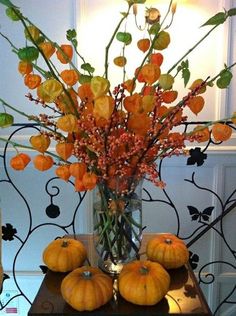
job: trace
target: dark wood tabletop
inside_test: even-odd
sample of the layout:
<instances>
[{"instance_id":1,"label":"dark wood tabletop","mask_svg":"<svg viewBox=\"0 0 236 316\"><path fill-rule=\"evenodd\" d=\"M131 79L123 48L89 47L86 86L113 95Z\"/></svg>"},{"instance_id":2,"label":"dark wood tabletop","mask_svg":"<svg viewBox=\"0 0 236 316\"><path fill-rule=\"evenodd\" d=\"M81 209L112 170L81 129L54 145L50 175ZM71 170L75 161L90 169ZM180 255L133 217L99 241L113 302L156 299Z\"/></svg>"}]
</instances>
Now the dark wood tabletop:
<instances>
[{"instance_id":1,"label":"dark wood tabletop","mask_svg":"<svg viewBox=\"0 0 236 316\"><path fill-rule=\"evenodd\" d=\"M190 265L187 263L184 267L177 269L168 271L171 278L171 283L170 288L166 296L157 304L153 306L141 306L135 305L126 301L120 296L116 286L116 280L114 277L114 293L113 298L110 302L96 310L91 312L79 312L75 310L66 303L62 297L60 291L60 284L67 273L58 273L48 270L44 278L40 288L28 313L28 316L53 315L61 316L68 315L84 315L99 316L112 315L116 316L129 315L142 316L146 315L150 316L155 315L159 315L163 316L170 315L199 316L207 315L211 316L212 315ZM88 251L88 257L91 265L96 265L97 259L93 245L92 235L79 235L76 237L84 243ZM154 234L144 234L141 251L145 248L146 243L148 239L154 236Z\"/></svg>"}]
</instances>

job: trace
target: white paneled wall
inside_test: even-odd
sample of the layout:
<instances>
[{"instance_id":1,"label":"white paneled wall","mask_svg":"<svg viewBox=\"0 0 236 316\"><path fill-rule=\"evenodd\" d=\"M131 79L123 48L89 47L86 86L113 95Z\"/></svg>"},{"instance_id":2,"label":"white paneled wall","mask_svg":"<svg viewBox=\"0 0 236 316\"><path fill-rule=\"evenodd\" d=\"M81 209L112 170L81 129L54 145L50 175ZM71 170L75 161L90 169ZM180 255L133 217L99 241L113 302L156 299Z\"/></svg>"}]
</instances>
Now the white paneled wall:
<instances>
[{"instance_id":1,"label":"white paneled wall","mask_svg":"<svg viewBox=\"0 0 236 316\"><path fill-rule=\"evenodd\" d=\"M168 231L179 234L183 238L194 237L200 230L194 233L201 223L191 220L187 206L195 206L201 213L207 206L215 206L210 222L220 214L222 210L217 194L224 203L236 188L236 134L231 140L220 146L209 148L208 158L202 167L186 166L186 158L166 159L163 164L162 175L166 184L166 194L145 182L145 186L155 199L174 203L179 215L178 219L174 208L164 202L143 202L144 223L149 231ZM61 193L52 200L56 205L60 205L61 215L55 219L50 219L46 216L45 209L50 203L50 196L45 193L45 185L48 179L54 176L53 170L46 174L39 173L30 166L23 174L9 169L9 177L26 198L32 211L32 219L29 215L25 202L7 182L0 182L0 196L3 213L3 223L10 223L17 229L19 240L3 242L3 264L5 271L10 274L14 258L21 245L20 240L27 238L28 226L37 227L45 222L53 224L36 230L30 237L14 264L18 273L18 283L27 293L27 285L30 279L31 288L30 299L36 294L41 278L38 267L42 263L41 254L43 249L50 240L63 233L55 224L70 224L72 211L76 208L79 198L70 184L60 183ZM66 29L76 28L78 35L78 47L81 53L96 69L96 74L103 74L105 47L113 29L120 17L120 13L126 5L125 1L91 0L15 0L14 3L52 39L60 43L65 42ZM224 8L236 7L236 1L192 0L178 6L176 18L170 32L173 36L169 51L164 52L165 60L163 67L165 71L182 56L185 51L207 32L208 28L198 28L211 16ZM211 35L205 44L199 46L199 50L189 57L193 80L199 77L206 78L209 74L216 75L222 68L224 63L231 64L236 60L236 19L219 27L215 34ZM212 261L224 260L235 265L235 260L228 248L236 249L235 230L236 214L234 209L225 219L191 246L190 250L199 256L198 270L206 264ZM9 44L0 36L0 97L26 112L36 111L24 96L27 91L17 71L17 57L10 53ZM210 285L201 285L213 311L232 290L236 282L235 270L228 264L206 265L202 276L209 272L215 274L215 281ZM206 95L206 109L199 115L198 120L216 119L223 115L230 116L236 109L236 71L233 70L234 76L231 87L225 91L210 90ZM25 45L20 24L12 22L5 17L4 8L0 5L0 31L9 37L17 47ZM79 209L76 220L78 232L91 232L90 195L88 194ZM236 314L236 305L224 304L217 315L232 316ZM17 134L15 140L27 143L31 130L25 130ZM122 76L119 70L113 68L111 61L110 74L116 85ZM130 61L133 68L137 66L142 56L130 51ZM25 316L29 305L23 298L19 302L21 316ZM17 291L10 279L5 281L4 291ZM110 54L111 60L120 53L120 48L115 45ZM198 188L184 179L190 180L194 171ZM5 178L4 166L0 160L0 180ZM161 12L167 5L167 1L158 1ZM0 130L0 136L8 136L9 130ZM16 115L16 122L25 122L23 117ZM15 153L10 147L6 161ZM231 301L236 301L236 294L231 295ZM5 144L0 143L1 155ZM182 84L176 86L184 93ZM224 232L225 240L220 237L220 232ZM57 184L53 182L49 189L53 192L52 186ZM132 28L131 23L126 27ZM196 119L191 115L190 119Z\"/></svg>"}]
</instances>

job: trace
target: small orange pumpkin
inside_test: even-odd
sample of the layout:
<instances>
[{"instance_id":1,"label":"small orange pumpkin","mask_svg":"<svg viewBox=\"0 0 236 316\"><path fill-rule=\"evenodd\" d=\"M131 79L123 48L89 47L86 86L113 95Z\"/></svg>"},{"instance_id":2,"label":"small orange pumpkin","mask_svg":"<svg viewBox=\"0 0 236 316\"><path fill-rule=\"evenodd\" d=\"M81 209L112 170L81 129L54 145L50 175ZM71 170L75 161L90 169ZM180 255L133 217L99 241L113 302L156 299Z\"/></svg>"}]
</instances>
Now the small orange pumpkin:
<instances>
[{"instance_id":1,"label":"small orange pumpkin","mask_svg":"<svg viewBox=\"0 0 236 316\"><path fill-rule=\"evenodd\" d=\"M43 252L43 260L49 269L56 272L66 272L71 271L81 266L84 262L87 256L87 252L83 244L79 240L71 239L62 238L51 241Z\"/></svg>"},{"instance_id":2,"label":"small orange pumpkin","mask_svg":"<svg viewBox=\"0 0 236 316\"><path fill-rule=\"evenodd\" d=\"M154 238L153 238L148 241L146 248L146 254L148 259L160 263L164 268L169 269L179 268L188 262L189 258L189 252L184 242L180 239L174 235L169 233L157 234Z\"/></svg>"},{"instance_id":3,"label":"small orange pumpkin","mask_svg":"<svg viewBox=\"0 0 236 316\"><path fill-rule=\"evenodd\" d=\"M95 267L85 267L78 268L68 274L63 280L61 284L61 292L63 297L66 302L76 310L81 311L91 311L96 309L105 304L112 298L113 292L113 283L111 278L99 269Z\"/></svg>"},{"instance_id":4,"label":"small orange pumpkin","mask_svg":"<svg viewBox=\"0 0 236 316\"><path fill-rule=\"evenodd\" d=\"M137 260L124 265L124 266L118 278L119 291L122 297L126 300L134 304L141 305L154 305L158 303L167 293L169 289L170 283L170 277L166 270L158 263L147 260L141 261Z\"/></svg>"}]
</instances>

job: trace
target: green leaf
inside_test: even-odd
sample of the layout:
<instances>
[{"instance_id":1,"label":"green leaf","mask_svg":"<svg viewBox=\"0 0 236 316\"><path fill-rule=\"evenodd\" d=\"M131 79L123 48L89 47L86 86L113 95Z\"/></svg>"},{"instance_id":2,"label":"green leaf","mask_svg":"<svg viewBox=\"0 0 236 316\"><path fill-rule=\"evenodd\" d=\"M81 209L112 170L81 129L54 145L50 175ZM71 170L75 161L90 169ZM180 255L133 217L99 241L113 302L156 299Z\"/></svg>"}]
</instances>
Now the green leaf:
<instances>
[{"instance_id":1,"label":"green leaf","mask_svg":"<svg viewBox=\"0 0 236 316\"><path fill-rule=\"evenodd\" d=\"M9 0L0 0L0 4L2 4L8 7L13 7L17 8L17 6L16 6Z\"/></svg>"},{"instance_id":2,"label":"green leaf","mask_svg":"<svg viewBox=\"0 0 236 316\"><path fill-rule=\"evenodd\" d=\"M190 72L188 68L184 68L182 71L182 77L184 80L184 85L186 88L187 83L188 84L190 77Z\"/></svg>"},{"instance_id":3,"label":"green leaf","mask_svg":"<svg viewBox=\"0 0 236 316\"><path fill-rule=\"evenodd\" d=\"M79 82L80 84L89 83L91 81L92 77L92 76L80 74L79 78Z\"/></svg>"},{"instance_id":4,"label":"green leaf","mask_svg":"<svg viewBox=\"0 0 236 316\"><path fill-rule=\"evenodd\" d=\"M159 32L161 27L159 23L157 22L153 24L148 31L150 35L155 35L159 33L157 32Z\"/></svg>"},{"instance_id":5,"label":"green leaf","mask_svg":"<svg viewBox=\"0 0 236 316\"><path fill-rule=\"evenodd\" d=\"M233 76L231 72L228 70L223 70L221 73L220 77L216 82L217 87L221 89L224 89L228 87L230 83Z\"/></svg>"},{"instance_id":6,"label":"green leaf","mask_svg":"<svg viewBox=\"0 0 236 316\"><path fill-rule=\"evenodd\" d=\"M118 32L116 35L116 39L119 41L123 42L125 45L129 45L131 43L132 39L132 35L130 33L124 32Z\"/></svg>"},{"instance_id":7,"label":"green leaf","mask_svg":"<svg viewBox=\"0 0 236 316\"><path fill-rule=\"evenodd\" d=\"M95 67L94 69L89 63L85 63L81 65L81 69L82 69L90 73L93 73L95 71Z\"/></svg>"},{"instance_id":8,"label":"green leaf","mask_svg":"<svg viewBox=\"0 0 236 316\"><path fill-rule=\"evenodd\" d=\"M206 22L201 26L214 25L218 25L222 24L226 21L227 17L227 14L224 12L220 12L218 13L212 17Z\"/></svg>"},{"instance_id":9,"label":"green leaf","mask_svg":"<svg viewBox=\"0 0 236 316\"><path fill-rule=\"evenodd\" d=\"M236 14L236 8L232 8L227 12L228 16L235 16Z\"/></svg>"},{"instance_id":10,"label":"green leaf","mask_svg":"<svg viewBox=\"0 0 236 316\"><path fill-rule=\"evenodd\" d=\"M128 17L128 13L126 12L120 12L123 17Z\"/></svg>"},{"instance_id":11,"label":"green leaf","mask_svg":"<svg viewBox=\"0 0 236 316\"><path fill-rule=\"evenodd\" d=\"M67 29L66 38L70 41L75 38L76 38L77 34L75 29L69 29L68 31Z\"/></svg>"},{"instance_id":12,"label":"green leaf","mask_svg":"<svg viewBox=\"0 0 236 316\"><path fill-rule=\"evenodd\" d=\"M10 126L14 123L14 118L13 116L9 114L4 112L5 113L0 113L0 127L2 128L6 128Z\"/></svg>"}]
</instances>

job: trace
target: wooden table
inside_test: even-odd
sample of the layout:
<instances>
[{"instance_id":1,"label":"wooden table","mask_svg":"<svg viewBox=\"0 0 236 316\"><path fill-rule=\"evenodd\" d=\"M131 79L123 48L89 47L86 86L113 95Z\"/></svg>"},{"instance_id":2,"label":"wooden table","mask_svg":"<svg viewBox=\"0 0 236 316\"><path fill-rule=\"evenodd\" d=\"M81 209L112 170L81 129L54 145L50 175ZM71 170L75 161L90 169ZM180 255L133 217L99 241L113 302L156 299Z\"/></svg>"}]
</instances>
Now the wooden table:
<instances>
[{"instance_id":1,"label":"wooden table","mask_svg":"<svg viewBox=\"0 0 236 316\"><path fill-rule=\"evenodd\" d=\"M28 316L53 315L61 316L72 315L90 315L103 316L107 315L120 316L131 315L129 316L159 315L163 316L168 315L200 316L207 315L212 315L201 290L198 284L194 274L189 264L179 269L169 271L171 278L171 283L169 291L165 297L157 304L153 306L137 306L122 299L118 292L114 289L114 295L112 300L102 307L92 312L78 312L68 305L63 299L60 292L60 285L63 279L66 274L62 273L57 273L50 271L47 272L33 303L28 313ZM96 256L93 245L92 235L78 235L78 239L84 243L88 251L88 256L91 264L96 266ZM142 252L145 247L147 240L155 234L144 234L141 251ZM116 284L116 279L113 283Z\"/></svg>"}]
</instances>

